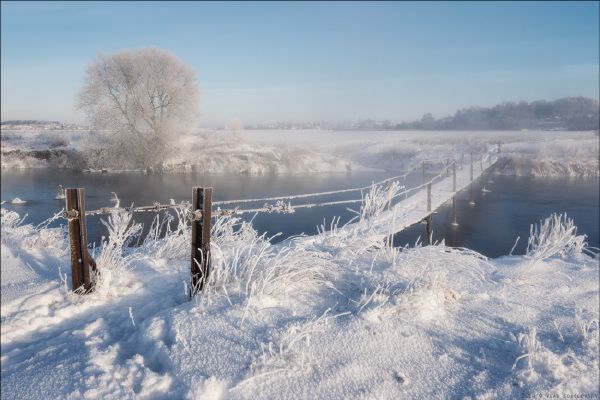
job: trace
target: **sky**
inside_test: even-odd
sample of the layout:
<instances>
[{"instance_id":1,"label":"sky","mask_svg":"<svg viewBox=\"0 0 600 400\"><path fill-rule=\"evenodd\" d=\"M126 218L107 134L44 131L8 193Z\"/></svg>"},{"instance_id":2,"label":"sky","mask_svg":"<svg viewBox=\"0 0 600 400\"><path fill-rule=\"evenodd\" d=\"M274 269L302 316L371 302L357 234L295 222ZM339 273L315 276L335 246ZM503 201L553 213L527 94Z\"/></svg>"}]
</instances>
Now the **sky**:
<instances>
[{"instance_id":1,"label":"sky","mask_svg":"<svg viewBox=\"0 0 600 400\"><path fill-rule=\"evenodd\" d=\"M428 111L441 118L467 106L491 106L506 101L554 99L566 96L599 97L599 1L582 2L174 2L1 2L1 119L37 119L84 123L85 115L74 108L75 97L83 82L86 68L99 53L111 54L128 49L156 47L168 50L196 71L201 93L202 126L219 126L237 119L245 125L278 121L311 121L350 122L366 118L397 122L418 119Z\"/></svg>"}]
</instances>

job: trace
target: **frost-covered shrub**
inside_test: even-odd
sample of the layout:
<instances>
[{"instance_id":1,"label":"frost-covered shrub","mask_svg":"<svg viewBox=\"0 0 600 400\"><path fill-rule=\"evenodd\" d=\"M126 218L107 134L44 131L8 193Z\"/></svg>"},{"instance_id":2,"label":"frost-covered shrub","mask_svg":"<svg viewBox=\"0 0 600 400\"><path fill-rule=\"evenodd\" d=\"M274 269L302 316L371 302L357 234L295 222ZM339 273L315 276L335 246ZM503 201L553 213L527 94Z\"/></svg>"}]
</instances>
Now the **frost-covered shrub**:
<instances>
[{"instance_id":1,"label":"frost-covered shrub","mask_svg":"<svg viewBox=\"0 0 600 400\"><path fill-rule=\"evenodd\" d=\"M189 256L189 246L191 238L191 228L188 222L186 205L182 203L180 207L173 208L174 214L167 213L163 216L157 214L151 225L142 245L143 253L149 256L157 258L164 258L171 260ZM175 227L171 228L174 223Z\"/></svg>"},{"instance_id":2,"label":"frost-covered shrub","mask_svg":"<svg viewBox=\"0 0 600 400\"><path fill-rule=\"evenodd\" d=\"M118 293L123 286L128 283L128 274L131 263L135 255L124 255L124 247L140 234L142 229L142 225L138 223L134 223L132 217L132 213L124 210L119 210L110 214L107 221L101 219L102 224L108 229L108 240L102 240L99 256L96 259L97 270L95 292L105 296L110 296Z\"/></svg>"},{"instance_id":3,"label":"frost-covered shrub","mask_svg":"<svg viewBox=\"0 0 600 400\"><path fill-rule=\"evenodd\" d=\"M6 232L11 232L15 231L17 227L21 226L27 215L20 217L19 213L2 208L0 211L1 225L1 229L3 234Z\"/></svg>"},{"instance_id":4,"label":"frost-covered shrub","mask_svg":"<svg viewBox=\"0 0 600 400\"><path fill-rule=\"evenodd\" d=\"M379 214L389 206L392 199L399 193L402 188L398 182L394 181L387 185L382 184L380 185L373 185L369 191L364 197L360 213L361 224L367 223L368 227L372 227L372 218Z\"/></svg>"},{"instance_id":5,"label":"frost-covered shrub","mask_svg":"<svg viewBox=\"0 0 600 400\"><path fill-rule=\"evenodd\" d=\"M308 250L300 246L274 247L265 235L258 235L251 225L235 217L220 217L213 228L211 247L211 271L199 301L206 301L216 295L225 295L230 303L236 299L243 301L261 298L281 299L285 298L310 296L327 284L335 272L334 264L317 252Z\"/></svg>"},{"instance_id":6,"label":"frost-covered shrub","mask_svg":"<svg viewBox=\"0 0 600 400\"><path fill-rule=\"evenodd\" d=\"M571 218L568 218L566 213L562 214L554 214L537 224L531 224L526 255L535 260L540 260L555 256L566 257L575 257L582 254L586 250L587 244L586 239L586 235L577 235L577 228Z\"/></svg>"}]
</instances>

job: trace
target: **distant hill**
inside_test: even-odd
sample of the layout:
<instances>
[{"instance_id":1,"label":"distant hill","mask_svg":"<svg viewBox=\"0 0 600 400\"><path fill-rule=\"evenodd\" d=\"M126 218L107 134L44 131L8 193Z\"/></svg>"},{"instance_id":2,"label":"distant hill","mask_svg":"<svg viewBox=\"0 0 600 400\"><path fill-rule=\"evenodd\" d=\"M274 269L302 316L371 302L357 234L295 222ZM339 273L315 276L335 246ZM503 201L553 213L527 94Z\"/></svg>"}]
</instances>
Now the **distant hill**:
<instances>
[{"instance_id":1,"label":"distant hill","mask_svg":"<svg viewBox=\"0 0 600 400\"><path fill-rule=\"evenodd\" d=\"M600 123L600 105L597 99L581 97L569 97L550 101L541 100L528 103L524 101L503 103L490 108L474 107L458 110L454 115L440 119L436 119L430 114L425 114L419 121L406 122L395 125L392 129L405 130L513 130L531 129L554 130L598 130Z\"/></svg>"}]
</instances>

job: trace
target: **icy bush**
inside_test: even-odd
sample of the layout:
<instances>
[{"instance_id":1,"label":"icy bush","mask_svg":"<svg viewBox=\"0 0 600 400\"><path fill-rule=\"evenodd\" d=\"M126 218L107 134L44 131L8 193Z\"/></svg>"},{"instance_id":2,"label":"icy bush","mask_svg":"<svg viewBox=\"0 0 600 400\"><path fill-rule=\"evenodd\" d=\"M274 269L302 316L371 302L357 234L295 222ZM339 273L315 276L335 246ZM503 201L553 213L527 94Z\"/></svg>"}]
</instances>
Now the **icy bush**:
<instances>
[{"instance_id":1,"label":"icy bush","mask_svg":"<svg viewBox=\"0 0 600 400\"><path fill-rule=\"evenodd\" d=\"M2 233L7 232L14 232L18 226L22 225L27 216L20 217L19 213L2 208L0 209L1 223L1 227Z\"/></svg>"},{"instance_id":2,"label":"icy bush","mask_svg":"<svg viewBox=\"0 0 600 400\"><path fill-rule=\"evenodd\" d=\"M402 188L398 182L394 181L387 185L373 185L369 191L364 197L360 212L360 220L362 225L369 228L372 227L374 217L379 214L387 208L390 208L392 199L400 192Z\"/></svg>"},{"instance_id":3,"label":"icy bush","mask_svg":"<svg viewBox=\"0 0 600 400\"><path fill-rule=\"evenodd\" d=\"M181 205L172 209L175 214L166 213L161 219L160 213L156 216L151 225L148 233L142 245L143 252L148 256L159 258L164 258L171 260L189 256L189 245L191 238L191 228L188 222L186 205L182 203ZM172 224L175 224L175 228L172 228Z\"/></svg>"},{"instance_id":4,"label":"icy bush","mask_svg":"<svg viewBox=\"0 0 600 400\"><path fill-rule=\"evenodd\" d=\"M575 325L576 331L581 340L585 342L596 335L594 343L595 341L597 344L597 339L598 333L600 326L599 319L594 318L587 320L581 316L581 310L577 310L575 316Z\"/></svg>"},{"instance_id":5,"label":"icy bush","mask_svg":"<svg viewBox=\"0 0 600 400\"><path fill-rule=\"evenodd\" d=\"M534 260L540 260L549 258L557 255L563 258L570 257L575 257L580 255L587 249L586 235L577 235L577 228L571 218L568 218L566 213L562 214L553 213L552 215L538 224L531 224L526 255Z\"/></svg>"},{"instance_id":6,"label":"icy bush","mask_svg":"<svg viewBox=\"0 0 600 400\"><path fill-rule=\"evenodd\" d=\"M96 258L97 270L95 292L103 296L108 296L117 295L122 287L128 283L128 274L131 263L135 255L124 255L124 247L128 245L131 241L141 233L142 225L138 223L134 223L132 217L132 213L124 210L120 210L111 213L108 218L108 221L101 219L102 224L108 229L108 240L102 240L99 256Z\"/></svg>"},{"instance_id":7,"label":"icy bush","mask_svg":"<svg viewBox=\"0 0 600 400\"><path fill-rule=\"evenodd\" d=\"M335 272L334 264L321 253L307 250L302 247L273 247L266 235L258 235L250 224L234 217L220 217L212 229L213 239L211 246L211 270L199 301L210 301L211 297L224 295L231 304L235 299L253 302L259 299L282 299L291 297L302 298L315 294L321 287L326 286Z\"/></svg>"},{"instance_id":8,"label":"icy bush","mask_svg":"<svg viewBox=\"0 0 600 400\"><path fill-rule=\"evenodd\" d=\"M60 218L61 213L57 213L45 221L36 226L24 223L27 217L26 213L22 218L17 212L1 209L1 232L3 241L10 241L22 248L30 250L36 249L52 249L57 255L61 256L66 254L68 250L67 239L67 227L63 226L49 229L48 225L52 222Z\"/></svg>"}]
</instances>

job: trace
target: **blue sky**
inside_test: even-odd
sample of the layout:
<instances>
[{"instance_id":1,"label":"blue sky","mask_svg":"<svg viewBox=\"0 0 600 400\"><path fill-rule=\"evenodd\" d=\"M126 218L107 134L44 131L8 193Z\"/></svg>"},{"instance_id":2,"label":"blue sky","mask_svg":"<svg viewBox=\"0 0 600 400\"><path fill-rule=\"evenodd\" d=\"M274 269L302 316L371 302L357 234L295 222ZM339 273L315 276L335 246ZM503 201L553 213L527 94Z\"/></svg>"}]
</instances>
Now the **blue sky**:
<instances>
[{"instance_id":1,"label":"blue sky","mask_svg":"<svg viewBox=\"0 0 600 400\"><path fill-rule=\"evenodd\" d=\"M82 83L86 67L98 54L151 46L167 49L196 70L202 94L203 126L215 126L238 118L245 124L274 121L355 121L362 118L388 119L392 121L413 120L430 111L438 118L470 105L490 106L504 101L546 99L573 96L599 97L599 2L493 2L483 3L425 2L243 2L239 3L155 2L1 2L1 90L2 120L28 118L83 122L85 117L74 109L74 98Z\"/></svg>"}]
</instances>

